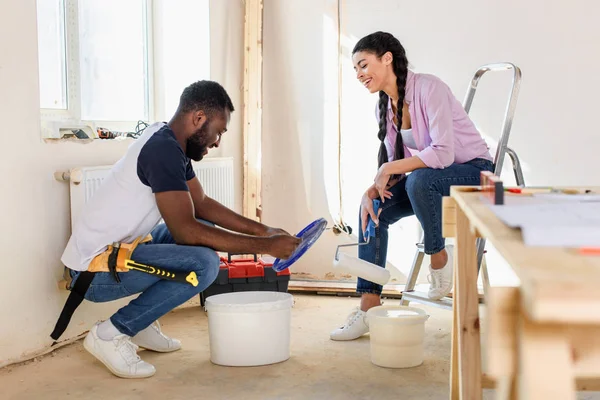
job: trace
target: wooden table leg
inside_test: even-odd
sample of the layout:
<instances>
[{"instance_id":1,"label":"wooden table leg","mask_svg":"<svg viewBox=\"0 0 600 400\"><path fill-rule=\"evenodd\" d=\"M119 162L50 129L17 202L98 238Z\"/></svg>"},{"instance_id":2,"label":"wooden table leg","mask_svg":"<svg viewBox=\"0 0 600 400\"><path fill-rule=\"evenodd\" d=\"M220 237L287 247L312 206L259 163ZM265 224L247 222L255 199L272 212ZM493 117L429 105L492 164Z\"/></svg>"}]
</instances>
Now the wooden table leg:
<instances>
[{"instance_id":1,"label":"wooden table leg","mask_svg":"<svg viewBox=\"0 0 600 400\"><path fill-rule=\"evenodd\" d=\"M472 230L469 220L459 207L456 212L457 221L456 240L456 269L454 308L457 312L458 322L455 329L458 337L458 355L459 387L460 399L478 400L482 399L482 390L481 381L482 373L481 362L480 323L478 311L479 302L477 284L478 273L477 262L476 236Z\"/></svg>"},{"instance_id":2,"label":"wooden table leg","mask_svg":"<svg viewBox=\"0 0 600 400\"><path fill-rule=\"evenodd\" d=\"M458 313L456 303L457 285L455 285L454 290L453 315L451 344L451 359L450 382L450 400L460 400L459 387L459 374L458 359L459 355L458 348L458 325L459 327ZM457 277L456 258L454 260L454 282L456 282Z\"/></svg>"},{"instance_id":3,"label":"wooden table leg","mask_svg":"<svg viewBox=\"0 0 600 400\"><path fill-rule=\"evenodd\" d=\"M520 312L520 292L518 287L495 287L489 289L486 298L486 326L485 330L486 362L484 369L496 380L496 400L517 400L515 379L517 359L517 328Z\"/></svg>"},{"instance_id":4,"label":"wooden table leg","mask_svg":"<svg viewBox=\"0 0 600 400\"><path fill-rule=\"evenodd\" d=\"M519 399L528 400L544 400L551 399L576 400L576 384L571 347L569 343L568 337L560 326L555 326L535 324L521 314L519 327L518 344L519 359L517 377L517 387Z\"/></svg>"}]
</instances>

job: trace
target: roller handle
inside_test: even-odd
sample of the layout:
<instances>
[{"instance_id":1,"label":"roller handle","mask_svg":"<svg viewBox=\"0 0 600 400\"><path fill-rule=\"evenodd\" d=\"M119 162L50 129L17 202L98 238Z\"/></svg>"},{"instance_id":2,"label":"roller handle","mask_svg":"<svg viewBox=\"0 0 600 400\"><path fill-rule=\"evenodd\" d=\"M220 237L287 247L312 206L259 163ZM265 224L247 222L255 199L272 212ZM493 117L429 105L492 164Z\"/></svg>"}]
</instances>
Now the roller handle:
<instances>
[{"instance_id":1,"label":"roller handle","mask_svg":"<svg viewBox=\"0 0 600 400\"><path fill-rule=\"evenodd\" d=\"M370 215L368 216L368 220L367 229L365 235L365 240L370 237L375 237L375 232L376 226L374 222L371 220ZM377 215L378 214L381 202L377 199L373 199L373 207L375 215Z\"/></svg>"}]
</instances>

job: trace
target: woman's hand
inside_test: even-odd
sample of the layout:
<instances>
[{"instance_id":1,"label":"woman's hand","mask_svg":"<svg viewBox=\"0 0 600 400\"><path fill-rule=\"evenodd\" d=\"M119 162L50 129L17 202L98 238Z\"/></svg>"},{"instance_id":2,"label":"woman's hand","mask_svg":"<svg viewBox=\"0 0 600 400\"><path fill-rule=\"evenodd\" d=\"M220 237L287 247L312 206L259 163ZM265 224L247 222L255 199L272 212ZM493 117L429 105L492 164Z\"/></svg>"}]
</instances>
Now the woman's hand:
<instances>
[{"instance_id":1,"label":"woman's hand","mask_svg":"<svg viewBox=\"0 0 600 400\"><path fill-rule=\"evenodd\" d=\"M373 199L377 198L378 194L375 190L374 186L371 186L363 195L361 202L361 227L364 235L367 229L368 217L370 216L374 223L378 226L379 222L378 217L382 210L380 207L378 215L375 215L373 204ZM384 193L384 196L389 199L393 196L392 193L386 190Z\"/></svg>"},{"instance_id":2,"label":"woman's hand","mask_svg":"<svg viewBox=\"0 0 600 400\"><path fill-rule=\"evenodd\" d=\"M379 169L374 181L375 181L374 185L378 195L383 204L385 202L386 194L391 175L388 171L384 163Z\"/></svg>"}]
</instances>

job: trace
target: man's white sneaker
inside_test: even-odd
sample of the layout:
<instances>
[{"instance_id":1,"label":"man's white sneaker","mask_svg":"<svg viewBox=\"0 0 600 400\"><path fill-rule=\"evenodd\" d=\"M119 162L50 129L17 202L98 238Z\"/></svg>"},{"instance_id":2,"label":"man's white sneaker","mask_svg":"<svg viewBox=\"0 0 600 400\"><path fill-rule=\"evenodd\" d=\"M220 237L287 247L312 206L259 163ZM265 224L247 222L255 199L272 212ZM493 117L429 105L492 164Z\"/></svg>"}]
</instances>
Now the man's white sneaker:
<instances>
[{"instance_id":1,"label":"man's white sneaker","mask_svg":"<svg viewBox=\"0 0 600 400\"><path fill-rule=\"evenodd\" d=\"M138 347L130 341L130 337L123 334L115 336L112 340L106 341L99 338L97 334L98 323L91 328L83 343L85 349L100 361L115 375L122 378L144 378L153 376L156 371L154 366L141 360L136 351Z\"/></svg>"},{"instance_id":2,"label":"man's white sneaker","mask_svg":"<svg viewBox=\"0 0 600 400\"><path fill-rule=\"evenodd\" d=\"M181 343L179 340L168 337L162 333L160 325L158 321L155 322L140 332L132 338L132 342L138 346L145 349L157 352L163 352L163 353L176 351L181 349Z\"/></svg>"},{"instance_id":3,"label":"man's white sneaker","mask_svg":"<svg viewBox=\"0 0 600 400\"><path fill-rule=\"evenodd\" d=\"M369 328L366 319L366 313L358 308L349 315L345 324L341 327L331 332L330 336L331 340L342 341L354 340L369 332Z\"/></svg>"},{"instance_id":4,"label":"man's white sneaker","mask_svg":"<svg viewBox=\"0 0 600 400\"><path fill-rule=\"evenodd\" d=\"M430 285L428 293L428 297L433 300L439 300L447 296L452 291L453 285L453 261L452 246L445 246L448 254L448 259L446 264L443 268L436 270L433 269L429 266L430 273L428 277Z\"/></svg>"}]
</instances>

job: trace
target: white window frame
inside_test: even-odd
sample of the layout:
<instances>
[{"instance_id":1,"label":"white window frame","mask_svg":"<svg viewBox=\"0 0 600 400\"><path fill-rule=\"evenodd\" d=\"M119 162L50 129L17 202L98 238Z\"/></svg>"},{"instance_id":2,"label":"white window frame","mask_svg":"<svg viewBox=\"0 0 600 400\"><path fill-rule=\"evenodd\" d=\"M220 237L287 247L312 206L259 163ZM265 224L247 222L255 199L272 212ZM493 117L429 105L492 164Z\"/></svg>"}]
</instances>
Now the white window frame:
<instances>
[{"instance_id":1,"label":"white window frame","mask_svg":"<svg viewBox=\"0 0 600 400\"><path fill-rule=\"evenodd\" d=\"M80 84L81 80L79 50L79 29L78 0L64 0L65 46L66 60L67 109L54 109L40 108L42 127L42 138L61 138L60 129L68 129L87 128L85 133L92 134L93 139L97 137L96 128L102 127L118 131L133 131L138 120L132 121L94 121L81 119L81 97ZM146 35L146 61L145 65L147 80L145 101L146 119L151 120L155 119L155 90L153 38L154 26L154 0L144 0Z\"/></svg>"}]
</instances>

